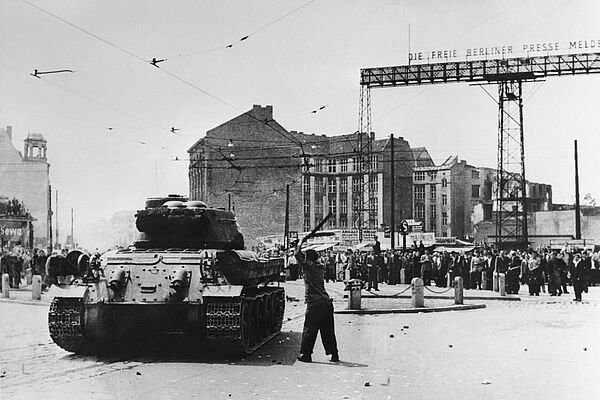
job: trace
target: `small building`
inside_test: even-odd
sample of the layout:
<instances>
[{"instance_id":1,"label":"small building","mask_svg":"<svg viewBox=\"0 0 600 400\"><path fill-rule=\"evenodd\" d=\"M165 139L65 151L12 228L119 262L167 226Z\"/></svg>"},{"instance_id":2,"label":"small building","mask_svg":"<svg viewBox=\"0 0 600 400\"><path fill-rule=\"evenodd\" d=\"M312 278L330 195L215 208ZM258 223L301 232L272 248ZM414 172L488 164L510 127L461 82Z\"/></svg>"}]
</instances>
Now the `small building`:
<instances>
[{"instance_id":1,"label":"small building","mask_svg":"<svg viewBox=\"0 0 600 400\"><path fill-rule=\"evenodd\" d=\"M0 197L17 200L28 213L31 218L28 223L33 231L33 238L28 244L33 247L45 248L50 245L51 231L51 222L49 166L47 159L47 143L44 137L38 133L29 133L24 141L23 154L17 150L12 141L12 127L7 125L6 129L0 128Z\"/></svg>"}]
</instances>

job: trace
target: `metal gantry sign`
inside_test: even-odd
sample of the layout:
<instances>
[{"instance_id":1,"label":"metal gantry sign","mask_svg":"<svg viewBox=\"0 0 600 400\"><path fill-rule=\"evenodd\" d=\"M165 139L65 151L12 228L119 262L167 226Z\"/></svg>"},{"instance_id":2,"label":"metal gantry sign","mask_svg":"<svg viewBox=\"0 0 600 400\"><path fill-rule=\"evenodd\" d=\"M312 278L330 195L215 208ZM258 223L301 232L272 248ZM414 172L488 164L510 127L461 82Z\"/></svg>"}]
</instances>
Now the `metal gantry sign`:
<instances>
[{"instance_id":1,"label":"metal gantry sign","mask_svg":"<svg viewBox=\"0 0 600 400\"><path fill-rule=\"evenodd\" d=\"M459 61L425 64L367 68L361 70L361 103L359 120L362 129L367 129L367 138L371 130L370 89L376 88L464 82L469 83L492 83L498 85L499 100L498 143L498 155L496 193L496 242L499 247L522 246L528 244L527 219L527 202L524 149L522 84L551 76L568 76L600 72L600 53L584 53L486 60Z\"/></svg>"}]
</instances>

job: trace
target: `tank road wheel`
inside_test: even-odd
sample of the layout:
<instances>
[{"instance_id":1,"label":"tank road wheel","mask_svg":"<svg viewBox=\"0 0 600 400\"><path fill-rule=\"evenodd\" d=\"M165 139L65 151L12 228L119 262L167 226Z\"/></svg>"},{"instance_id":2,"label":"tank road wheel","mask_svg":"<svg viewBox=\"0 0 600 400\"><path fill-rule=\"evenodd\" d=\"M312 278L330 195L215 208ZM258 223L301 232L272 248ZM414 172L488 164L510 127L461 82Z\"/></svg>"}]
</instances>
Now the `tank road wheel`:
<instances>
[{"instance_id":1,"label":"tank road wheel","mask_svg":"<svg viewBox=\"0 0 600 400\"><path fill-rule=\"evenodd\" d=\"M84 311L83 299L79 298L54 298L51 304L48 315L48 326L51 339L59 346L67 351L79 354L87 354L92 352L91 347L84 336Z\"/></svg>"},{"instance_id":2,"label":"tank road wheel","mask_svg":"<svg viewBox=\"0 0 600 400\"><path fill-rule=\"evenodd\" d=\"M240 341L241 349L244 354L250 354L252 350L252 335L251 312L251 308L247 301L243 301L241 305L240 316Z\"/></svg>"}]
</instances>

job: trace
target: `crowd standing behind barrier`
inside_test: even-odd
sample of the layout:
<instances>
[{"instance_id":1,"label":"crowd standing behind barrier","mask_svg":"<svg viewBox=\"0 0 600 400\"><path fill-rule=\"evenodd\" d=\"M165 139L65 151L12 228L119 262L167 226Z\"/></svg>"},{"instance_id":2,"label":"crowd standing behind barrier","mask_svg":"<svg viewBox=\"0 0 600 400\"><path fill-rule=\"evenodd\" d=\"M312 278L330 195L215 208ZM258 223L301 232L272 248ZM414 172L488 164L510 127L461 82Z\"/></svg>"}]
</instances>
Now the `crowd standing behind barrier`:
<instances>
[{"instance_id":1,"label":"crowd standing behind barrier","mask_svg":"<svg viewBox=\"0 0 600 400\"><path fill-rule=\"evenodd\" d=\"M564 293L569 294L568 286L572 286L577 301L581 301L581 293L587 293L588 287L600 284L600 252L592 252L588 250L565 248L561 250L551 250L547 248L520 250L501 251L488 247L480 247L468 252L450 251L437 251L414 245L405 251L401 250L365 251L351 249L334 251L330 250L320 253L320 260L326 267L326 281L347 281L351 279L362 279L367 290L378 290L378 284L383 283L391 285L410 282L413 278L421 278L426 286L447 287L457 277L462 277L465 289L494 290L493 278L501 273L505 275L505 285L504 289L507 294L519 294L522 284L526 284L529 296L538 296L542 292L547 292L552 296L560 296ZM294 272L295 259L290 254L287 259L288 279L300 279L300 272Z\"/></svg>"}]
</instances>

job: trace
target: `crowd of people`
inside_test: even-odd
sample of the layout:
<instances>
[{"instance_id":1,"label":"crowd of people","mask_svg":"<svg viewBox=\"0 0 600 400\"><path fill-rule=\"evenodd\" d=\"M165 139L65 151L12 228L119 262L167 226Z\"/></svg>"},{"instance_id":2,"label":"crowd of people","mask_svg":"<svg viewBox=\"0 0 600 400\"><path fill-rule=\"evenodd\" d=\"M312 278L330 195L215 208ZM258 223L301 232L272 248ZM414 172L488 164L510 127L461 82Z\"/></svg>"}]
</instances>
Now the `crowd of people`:
<instances>
[{"instance_id":1,"label":"crowd of people","mask_svg":"<svg viewBox=\"0 0 600 400\"><path fill-rule=\"evenodd\" d=\"M52 249L28 249L21 246L16 246L0 250L0 274L8 274L10 288L18 289L23 285L30 284L31 277L34 275L40 275L42 280L42 289L44 290L50 286L46 263L49 256L53 254Z\"/></svg>"},{"instance_id":2,"label":"crowd of people","mask_svg":"<svg viewBox=\"0 0 600 400\"><path fill-rule=\"evenodd\" d=\"M480 247L468 252L456 251L440 251L415 244L405 251L382 250L377 239L367 251L348 249L344 251L327 251L321 252L319 261L325 266L325 281L342 281L350 279L360 279L364 281L367 290L379 290L378 284L385 282L392 285L400 283L402 275L406 283L417 277L421 278L426 286L434 285L438 287L451 286L456 277L462 277L464 289L493 289L494 272L505 274L505 289L507 294L518 294L521 289L521 284L527 284L529 295L536 296L547 290L551 296L560 296L564 293L569 293L568 286L572 286L576 301L581 301L581 292L587 292L589 286L600 284L600 253L587 250L565 248L559 251L546 248L521 250L499 251L490 247ZM287 272L291 279L301 278L301 270L297 268L297 262L291 252L287 259Z\"/></svg>"}]
</instances>

